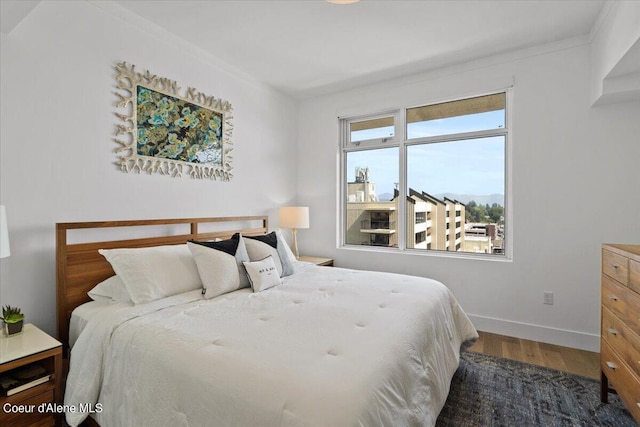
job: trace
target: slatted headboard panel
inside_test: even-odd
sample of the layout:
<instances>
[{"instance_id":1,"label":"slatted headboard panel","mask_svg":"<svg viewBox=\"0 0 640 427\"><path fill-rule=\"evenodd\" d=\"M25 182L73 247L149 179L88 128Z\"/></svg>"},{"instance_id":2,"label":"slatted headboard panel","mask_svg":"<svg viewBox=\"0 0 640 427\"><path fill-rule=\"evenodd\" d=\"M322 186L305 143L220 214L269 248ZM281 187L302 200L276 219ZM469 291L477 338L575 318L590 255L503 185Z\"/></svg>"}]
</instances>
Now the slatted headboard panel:
<instances>
[{"instance_id":1,"label":"slatted headboard panel","mask_svg":"<svg viewBox=\"0 0 640 427\"><path fill-rule=\"evenodd\" d=\"M225 239L239 231L247 236L268 233L268 216L241 216L239 217L224 217L177 219L163 219L120 221L61 223L56 223L57 307L58 337L64 346L64 354L67 358L69 331L69 323L72 311L78 306L90 300L87 294L94 286L114 274L110 264L98 253L98 249L131 248L178 244L184 244L188 239L202 240ZM82 243L69 243L70 232L91 235L92 230L100 229L117 231L119 235L126 235L127 226L136 231L149 227L145 226L160 226L153 228L153 237L135 238L101 241L82 241ZM189 224L189 232L181 234L173 234L175 230L170 227ZM206 227L216 231L203 231Z\"/></svg>"}]
</instances>

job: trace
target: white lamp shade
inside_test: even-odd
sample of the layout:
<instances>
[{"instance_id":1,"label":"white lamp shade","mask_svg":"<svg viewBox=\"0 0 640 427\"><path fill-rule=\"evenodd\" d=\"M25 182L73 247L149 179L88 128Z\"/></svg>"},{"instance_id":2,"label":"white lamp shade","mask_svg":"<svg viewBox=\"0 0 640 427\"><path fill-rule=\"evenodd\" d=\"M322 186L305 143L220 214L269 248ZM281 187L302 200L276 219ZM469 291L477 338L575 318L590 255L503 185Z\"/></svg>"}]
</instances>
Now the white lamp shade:
<instances>
[{"instance_id":1,"label":"white lamp shade","mask_svg":"<svg viewBox=\"0 0 640 427\"><path fill-rule=\"evenodd\" d=\"M10 249L8 231L7 223L6 212L5 206L0 205L0 258L4 258L10 256Z\"/></svg>"},{"instance_id":2,"label":"white lamp shade","mask_svg":"<svg viewBox=\"0 0 640 427\"><path fill-rule=\"evenodd\" d=\"M309 207L281 207L279 210L279 227L284 228L300 229L309 228Z\"/></svg>"}]
</instances>

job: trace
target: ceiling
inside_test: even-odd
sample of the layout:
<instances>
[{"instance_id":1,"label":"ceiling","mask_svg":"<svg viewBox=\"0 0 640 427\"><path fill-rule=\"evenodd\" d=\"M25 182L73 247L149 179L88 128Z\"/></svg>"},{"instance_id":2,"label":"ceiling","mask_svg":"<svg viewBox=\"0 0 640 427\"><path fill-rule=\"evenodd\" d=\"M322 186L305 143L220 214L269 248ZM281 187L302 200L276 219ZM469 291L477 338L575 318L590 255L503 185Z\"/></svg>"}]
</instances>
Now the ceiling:
<instances>
[{"instance_id":1,"label":"ceiling","mask_svg":"<svg viewBox=\"0 0 640 427\"><path fill-rule=\"evenodd\" d=\"M605 0L506 0L444 1L364 0L350 5L338 5L319 0L115 0L119 5L206 51L231 66L296 98L301 99L463 62L478 58L588 34L593 26L604 4Z\"/></svg>"}]
</instances>

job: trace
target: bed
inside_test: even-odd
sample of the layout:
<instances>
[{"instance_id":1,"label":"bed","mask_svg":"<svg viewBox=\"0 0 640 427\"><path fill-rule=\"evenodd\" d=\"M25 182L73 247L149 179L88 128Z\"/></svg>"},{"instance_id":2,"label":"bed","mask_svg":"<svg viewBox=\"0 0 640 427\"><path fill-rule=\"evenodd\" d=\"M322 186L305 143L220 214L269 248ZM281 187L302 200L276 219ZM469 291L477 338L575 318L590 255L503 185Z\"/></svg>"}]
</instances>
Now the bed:
<instances>
[{"instance_id":1,"label":"bed","mask_svg":"<svg viewBox=\"0 0 640 427\"><path fill-rule=\"evenodd\" d=\"M189 240L206 241L229 239L232 235L259 236L269 232L267 217L212 218L126 221L57 224L58 316L60 338L69 350L70 324L73 344L65 393L66 421L74 427L90 415L89 422L105 427L122 425L157 426L432 426L446 399L461 349L478 338L473 326L448 289L437 281L419 277L294 263L293 273L279 280L278 285L256 293L247 287L205 299L201 288L135 304L131 302L89 303L88 291L115 274L111 264L97 250L121 248L148 248L170 245L182 245ZM77 243L68 242L68 233L109 230L137 230L151 225L160 236L110 239L95 238ZM176 227L187 227L186 232L176 231ZM213 225L213 231L203 229Z\"/></svg>"}]
</instances>

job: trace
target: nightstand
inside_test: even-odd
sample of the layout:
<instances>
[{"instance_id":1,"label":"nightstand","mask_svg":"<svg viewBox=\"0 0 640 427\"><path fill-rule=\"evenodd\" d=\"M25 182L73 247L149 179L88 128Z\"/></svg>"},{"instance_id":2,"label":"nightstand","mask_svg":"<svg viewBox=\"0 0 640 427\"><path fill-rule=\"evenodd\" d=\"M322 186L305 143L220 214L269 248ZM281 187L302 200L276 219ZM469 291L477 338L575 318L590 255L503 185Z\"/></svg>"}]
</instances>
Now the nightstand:
<instances>
[{"instance_id":1,"label":"nightstand","mask_svg":"<svg viewBox=\"0 0 640 427\"><path fill-rule=\"evenodd\" d=\"M24 390L10 396L0 396L0 425L7 426L20 426L31 427L52 426L56 425L56 420L61 420L61 415L57 416L50 408L49 412L39 412L38 408L42 403L49 404L60 404L62 400L61 380L62 372L62 344L42 331L32 324L25 324L21 334L8 337L0 335L0 375L36 362L52 375L49 381Z\"/></svg>"},{"instance_id":2,"label":"nightstand","mask_svg":"<svg viewBox=\"0 0 640 427\"><path fill-rule=\"evenodd\" d=\"M307 256L300 256L298 260L300 261L309 262L313 263L319 266L333 266L334 264L334 260L330 258L317 257Z\"/></svg>"}]
</instances>

